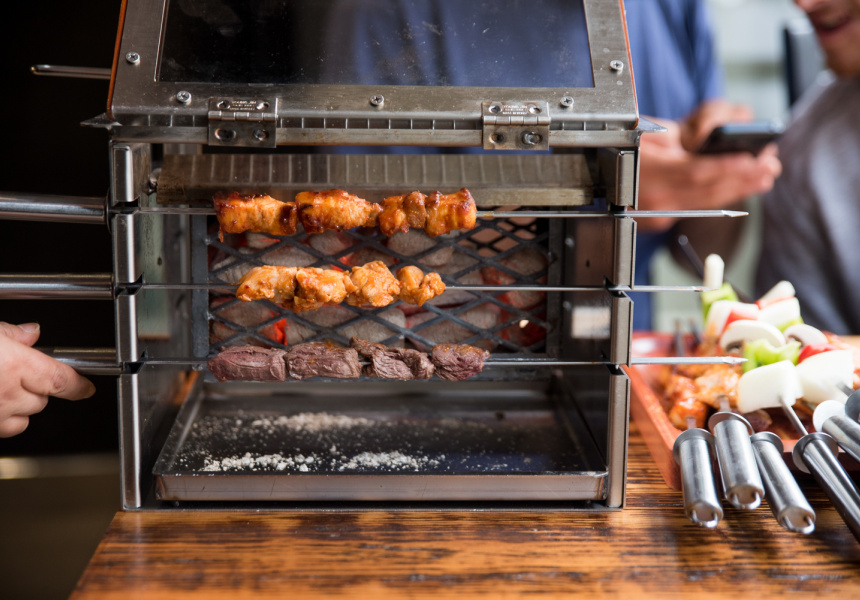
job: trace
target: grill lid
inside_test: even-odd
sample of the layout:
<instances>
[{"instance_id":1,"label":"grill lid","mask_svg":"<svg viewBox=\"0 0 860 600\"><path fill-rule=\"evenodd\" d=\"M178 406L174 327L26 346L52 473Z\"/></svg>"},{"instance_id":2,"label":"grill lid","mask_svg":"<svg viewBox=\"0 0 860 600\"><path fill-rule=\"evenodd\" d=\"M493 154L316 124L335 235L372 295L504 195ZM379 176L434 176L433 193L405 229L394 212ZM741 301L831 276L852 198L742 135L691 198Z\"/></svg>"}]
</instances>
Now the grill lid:
<instances>
[{"instance_id":1,"label":"grill lid","mask_svg":"<svg viewBox=\"0 0 860 600\"><path fill-rule=\"evenodd\" d=\"M473 146L488 149L542 150L551 146L632 144L631 132L638 120L621 5L597 0L540 0L488 3L475 0L332 1L278 0L262 3L192 0L128 0L122 20L119 51L115 59L109 114L119 137L228 146L270 147L287 144Z\"/></svg>"}]
</instances>

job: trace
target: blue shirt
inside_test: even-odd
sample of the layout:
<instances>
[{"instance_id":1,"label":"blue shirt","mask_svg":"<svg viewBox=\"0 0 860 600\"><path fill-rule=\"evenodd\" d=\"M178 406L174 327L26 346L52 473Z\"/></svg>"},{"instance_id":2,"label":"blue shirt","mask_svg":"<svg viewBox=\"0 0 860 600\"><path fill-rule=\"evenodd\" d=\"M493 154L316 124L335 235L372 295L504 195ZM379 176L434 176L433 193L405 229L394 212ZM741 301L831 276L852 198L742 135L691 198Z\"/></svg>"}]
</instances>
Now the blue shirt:
<instances>
[{"instance_id":1,"label":"blue shirt","mask_svg":"<svg viewBox=\"0 0 860 600\"><path fill-rule=\"evenodd\" d=\"M566 0L516 0L481 3L476 19L474 4L460 0L372 0L368 2L345 0L338 8L326 47L341 50L335 60L327 61L325 78L328 82L378 84L447 85L503 85L511 87L592 87L590 61L578 57L589 57L582 4ZM705 7L701 0L625 0L626 16L638 107L640 115L678 120L689 114L701 101L722 95L722 82ZM635 283L642 286L650 281L649 266L654 253L667 241L668 233L641 233L637 234ZM634 293L634 329L651 330L651 293ZM427 148L398 148L397 152L426 152ZM552 49L566 48L564 56L553 56ZM482 151L475 148L441 150L457 152Z\"/></svg>"}]
</instances>

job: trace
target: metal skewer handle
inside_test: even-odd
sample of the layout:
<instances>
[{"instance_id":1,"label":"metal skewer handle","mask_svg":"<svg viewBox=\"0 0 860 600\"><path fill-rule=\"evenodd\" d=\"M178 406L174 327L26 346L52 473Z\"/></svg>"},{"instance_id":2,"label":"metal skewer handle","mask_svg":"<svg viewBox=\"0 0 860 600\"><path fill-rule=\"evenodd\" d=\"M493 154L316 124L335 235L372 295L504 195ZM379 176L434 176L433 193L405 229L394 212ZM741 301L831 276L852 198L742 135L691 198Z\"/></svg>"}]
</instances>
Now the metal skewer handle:
<instances>
[{"instance_id":1,"label":"metal skewer handle","mask_svg":"<svg viewBox=\"0 0 860 600\"><path fill-rule=\"evenodd\" d=\"M0 299L69 299L114 300L112 280L112 274L108 273L96 274L78 274L56 273L54 274L0 274Z\"/></svg>"},{"instance_id":2,"label":"metal skewer handle","mask_svg":"<svg viewBox=\"0 0 860 600\"><path fill-rule=\"evenodd\" d=\"M681 472L685 514L692 523L708 528L715 528L723 517L723 513L715 484L711 451L714 446L714 437L704 429L694 428L683 432L676 438L673 448L673 454Z\"/></svg>"},{"instance_id":3,"label":"metal skewer handle","mask_svg":"<svg viewBox=\"0 0 860 600\"><path fill-rule=\"evenodd\" d=\"M716 452L726 499L734 506L740 509L753 510L759 506L765 492L750 439L753 429L747 420L738 414L723 411L713 414L707 423L714 436Z\"/></svg>"},{"instance_id":4,"label":"metal skewer handle","mask_svg":"<svg viewBox=\"0 0 860 600\"><path fill-rule=\"evenodd\" d=\"M829 418L825 421L821 430L834 438L840 447L844 450L856 460L860 463L860 424L846 416L841 416L837 415Z\"/></svg>"},{"instance_id":5,"label":"metal skewer handle","mask_svg":"<svg viewBox=\"0 0 860 600\"><path fill-rule=\"evenodd\" d=\"M764 486L768 504L778 523L790 531L808 534L815 529L815 514L788 467L782 457L784 448L779 436L771 432L761 432L752 435L750 438Z\"/></svg>"},{"instance_id":6,"label":"metal skewer handle","mask_svg":"<svg viewBox=\"0 0 860 600\"><path fill-rule=\"evenodd\" d=\"M0 192L0 220L19 220L45 222L80 223L87 224L106 224L107 202L106 197L75 197L40 194L29 194Z\"/></svg>"},{"instance_id":7,"label":"metal skewer handle","mask_svg":"<svg viewBox=\"0 0 860 600\"><path fill-rule=\"evenodd\" d=\"M860 494L837 459L838 445L830 435L822 432L816 432L802 436L793 449L793 460L797 467L804 472L812 474L851 531L855 538L860 542Z\"/></svg>"}]
</instances>

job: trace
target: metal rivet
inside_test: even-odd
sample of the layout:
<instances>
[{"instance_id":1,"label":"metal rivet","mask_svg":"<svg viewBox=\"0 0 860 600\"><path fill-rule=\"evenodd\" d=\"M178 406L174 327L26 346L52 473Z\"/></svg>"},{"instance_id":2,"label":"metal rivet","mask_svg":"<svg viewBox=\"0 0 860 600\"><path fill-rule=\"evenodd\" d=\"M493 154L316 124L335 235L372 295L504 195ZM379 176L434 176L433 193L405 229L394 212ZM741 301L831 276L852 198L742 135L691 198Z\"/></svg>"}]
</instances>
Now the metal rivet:
<instances>
[{"instance_id":1,"label":"metal rivet","mask_svg":"<svg viewBox=\"0 0 860 600\"><path fill-rule=\"evenodd\" d=\"M523 144L532 146L538 144L542 141L542 137L539 133L535 132L523 132L521 139Z\"/></svg>"},{"instance_id":2,"label":"metal rivet","mask_svg":"<svg viewBox=\"0 0 860 600\"><path fill-rule=\"evenodd\" d=\"M256 104L256 109L259 110L263 110L268 108L269 107L269 103L265 101L261 101Z\"/></svg>"},{"instance_id":3,"label":"metal rivet","mask_svg":"<svg viewBox=\"0 0 860 600\"><path fill-rule=\"evenodd\" d=\"M488 109L490 113L499 113L501 110L501 106L497 104L491 104Z\"/></svg>"},{"instance_id":4,"label":"metal rivet","mask_svg":"<svg viewBox=\"0 0 860 600\"><path fill-rule=\"evenodd\" d=\"M384 103L384 97L381 95L375 95L370 98L370 104L377 107L382 106Z\"/></svg>"},{"instance_id":5,"label":"metal rivet","mask_svg":"<svg viewBox=\"0 0 860 600\"><path fill-rule=\"evenodd\" d=\"M217 108L224 110L229 109L231 105L230 101L226 100L221 100L216 103Z\"/></svg>"},{"instance_id":6,"label":"metal rivet","mask_svg":"<svg viewBox=\"0 0 860 600\"><path fill-rule=\"evenodd\" d=\"M176 93L176 100L184 104L190 103L192 96L188 91L182 90Z\"/></svg>"},{"instance_id":7,"label":"metal rivet","mask_svg":"<svg viewBox=\"0 0 860 600\"><path fill-rule=\"evenodd\" d=\"M258 141L262 141L266 139L269 135L267 130L262 129L256 129L253 133L253 138Z\"/></svg>"},{"instance_id":8,"label":"metal rivet","mask_svg":"<svg viewBox=\"0 0 860 600\"><path fill-rule=\"evenodd\" d=\"M624 64L622 61L618 60L612 60L609 64L611 70L615 71L620 73L623 69L624 68Z\"/></svg>"},{"instance_id":9,"label":"metal rivet","mask_svg":"<svg viewBox=\"0 0 860 600\"><path fill-rule=\"evenodd\" d=\"M537 114L541 112L541 111L540 107L534 105L530 105L528 108L528 112L531 114Z\"/></svg>"},{"instance_id":10,"label":"metal rivet","mask_svg":"<svg viewBox=\"0 0 860 600\"><path fill-rule=\"evenodd\" d=\"M140 55L136 52L128 52L125 57L127 62L131 64L138 64L140 61Z\"/></svg>"},{"instance_id":11,"label":"metal rivet","mask_svg":"<svg viewBox=\"0 0 860 600\"><path fill-rule=\"evenodd\" d=\"M570 96L565 96L561 98L559 103L563 107L568 108L574 105L574 98Z\"/></svg>"},{"instance_id":12,"label":"metal rivet","mask_svg":"<svg viewBox=\"0 0 860 600\"><path fill-rule=\"evenodd\" d=\"M230 142L234 140L236 136L236 131L229 129L217 129L215 132L215 137L219 140L223 142Z\"/></svg>"},{"instance_id":13,"label":"metal rivet","mask_svg":"<svg viewBox=\"0 0 860 600\"><path fill-rule=\"evenodd\" d=\"M498 144L502 144L504 143L506 139L504 134L500 133L495 133L491 135L491 141L494 143Z\"/></svg>"}]
</instances>

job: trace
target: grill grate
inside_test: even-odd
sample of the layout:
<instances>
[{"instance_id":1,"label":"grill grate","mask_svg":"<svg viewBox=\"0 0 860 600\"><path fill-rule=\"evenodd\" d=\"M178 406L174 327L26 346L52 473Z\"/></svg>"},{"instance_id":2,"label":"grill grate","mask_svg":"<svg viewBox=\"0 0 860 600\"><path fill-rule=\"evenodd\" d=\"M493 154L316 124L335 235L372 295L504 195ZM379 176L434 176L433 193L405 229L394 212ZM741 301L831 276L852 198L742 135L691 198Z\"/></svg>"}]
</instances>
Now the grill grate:
<instances>
[{"instance_id":1,"label":"grill grate","mask_svg":"<svg viewBox=\"0 0 860 600\"><path fill-rule=\"evenodd\" d=\"M341 305L298 314L267 301L244 303L232 297L210 293L209 307L210 355L225 346L248 344L285 348L299 342L326 341L344 345L354 336L394 346L405 346L426 350L439 342L466 343L507 355L536 356L552 354L559 314L552 294L533 292L450 290L420 308L402 303L372 309ZM373 231L328 232L312 236L302 233L285 237L251 234L225 236L224 243L218 240L217 223L211 222L206 240L210 261L209 280L218 283L234 283L253 266L272 265L346 269L379 259L395 270L408 264L439 273L447 283L517 285L558 284L559 251L551 247L550 239L559 239L557 222L545 219L512 218L481 220L473 230L432 238L418 230L388 238Z\"/></svg>"}]
</instances>

